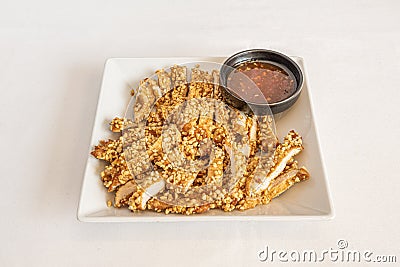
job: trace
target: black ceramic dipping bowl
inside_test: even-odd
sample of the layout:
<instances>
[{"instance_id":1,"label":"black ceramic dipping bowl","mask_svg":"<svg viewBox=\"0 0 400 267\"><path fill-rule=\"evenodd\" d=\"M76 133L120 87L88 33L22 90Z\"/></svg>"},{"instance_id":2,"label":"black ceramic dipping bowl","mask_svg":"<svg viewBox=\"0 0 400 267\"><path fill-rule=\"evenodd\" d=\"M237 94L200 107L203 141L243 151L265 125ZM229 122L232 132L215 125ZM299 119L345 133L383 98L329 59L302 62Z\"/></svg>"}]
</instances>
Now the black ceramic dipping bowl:
<instances>
[{"instance_id":1,"label":"black ceramic dipping bowl","mask_svg":"<svg viewBox=\"0 0 400 267\"><path fill-rule=\"evenodd\" d=\"M252 49L239 52L228 58L223 64L220 71L220 83L223 89L222 92L224 99L227 103L247 113L255 113L258 115L264 115L268 114L270 109L273 114L278 114L288 109L296 102L300 95L303 83L303 75L299 66L291 59L285 55L275 51L262 49ZM272 103L252 103L241 98L231 91L228 87L228 78L231 72L235 70L240 65L248 62L268 62L284 68L286 72L290 72L291 76L296 80L296 87L293 93L286 98L280 101Z\"/></svg>"}]
</instances>

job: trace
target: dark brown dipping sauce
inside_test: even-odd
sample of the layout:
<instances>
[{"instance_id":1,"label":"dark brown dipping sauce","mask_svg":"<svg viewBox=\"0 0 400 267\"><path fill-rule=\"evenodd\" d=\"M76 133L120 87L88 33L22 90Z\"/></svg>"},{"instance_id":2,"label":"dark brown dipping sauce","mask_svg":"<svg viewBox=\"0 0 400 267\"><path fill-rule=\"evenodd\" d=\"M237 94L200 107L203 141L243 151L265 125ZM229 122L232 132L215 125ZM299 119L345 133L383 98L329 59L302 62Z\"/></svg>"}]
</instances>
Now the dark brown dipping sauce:
<instances>
[{"instance_id":1,"label":"dark brown dipping sauce","mask_svg":"<svg viewBox=\"0 0 400 267\"><path fill-rule=\"evenodd\" d=\"M229 75L227 85L232 92L241 98L248 102L257 103L265 103L265 99L269 103L275 103L283 100L291 96L296 91L296 81L292 74L283 67L271 62L245 62L240 65Z\"/></svg>"}]
</instances>

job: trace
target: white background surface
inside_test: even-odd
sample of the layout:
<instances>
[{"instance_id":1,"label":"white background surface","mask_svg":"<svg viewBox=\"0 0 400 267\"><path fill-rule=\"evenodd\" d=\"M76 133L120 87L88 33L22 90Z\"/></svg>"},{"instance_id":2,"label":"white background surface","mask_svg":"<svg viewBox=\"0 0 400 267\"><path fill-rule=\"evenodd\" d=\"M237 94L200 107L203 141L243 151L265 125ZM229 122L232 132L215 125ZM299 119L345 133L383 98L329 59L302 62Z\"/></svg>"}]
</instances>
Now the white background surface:
<instances>
[{"instance_id":1,"label":"white background surface","mask_svg":"<svg viewBox=\"0 0 400 267\"><path fill-rule=\"evenodd\" d=\"M319 1L232 1L225 3L214 1L171 1L167 3L146 1L63 1L1 1L0 16L0 73L1 201L0 235L2 242L0 261L2 266L122 266L126 265L145 266L177 265L206 266L213 264L246 266L267 265L258 261L256 253L266 245L276 250L311 249L319 250L336 248L337 239L346 238L351 249L370 250L378 254L396 255L400 262L399 205L399 159L397 151L400 145L399 101L400 93L400 3L395 1L338 1L326 3ZM266 222L131 224L82 224L75 219L81 183L104 63L110 57L208 56L227 55L239 50L253 47L265 47L305 58L321 142L332 192L336 216L332 221L312 222Z\"/></svg>"}]
</instances>

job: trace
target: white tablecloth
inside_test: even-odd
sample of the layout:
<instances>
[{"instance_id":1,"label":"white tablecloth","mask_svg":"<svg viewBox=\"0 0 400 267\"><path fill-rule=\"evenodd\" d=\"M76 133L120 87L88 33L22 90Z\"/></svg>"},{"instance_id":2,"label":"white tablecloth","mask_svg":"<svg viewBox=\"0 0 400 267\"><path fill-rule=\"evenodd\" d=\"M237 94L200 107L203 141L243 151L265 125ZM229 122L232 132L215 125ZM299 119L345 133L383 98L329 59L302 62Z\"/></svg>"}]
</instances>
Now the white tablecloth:
<instances>
[{"instance_id":1,"label":"white tablecloth","mask_svg":"<svg viewBox=\"0 0 400 267\"><path fill-rule=\"evenodd\" d=\"M6 1L0 4L0 70L1 202L0 236L2 241L0 260L2 266L183 266L206 266L217 264L221 266L242 266L267 265L258 259L258 252L266 246L276 250L328 249L336 248L338 239L347 240L349 248L384 255L397 255L397 265L400 260L399 209L399 167L400 127L399 113L400 83L400 4L396 1L232 1L78 1ZM255 47L262 47L304 57L307 66L318 128L337 217L329 221L307 222L260 222L97 224L85 224L77 221L76 212L99 89L105 60L111 57L210 56L229 55L236 51Z\"/></svg>"}]
</instances>

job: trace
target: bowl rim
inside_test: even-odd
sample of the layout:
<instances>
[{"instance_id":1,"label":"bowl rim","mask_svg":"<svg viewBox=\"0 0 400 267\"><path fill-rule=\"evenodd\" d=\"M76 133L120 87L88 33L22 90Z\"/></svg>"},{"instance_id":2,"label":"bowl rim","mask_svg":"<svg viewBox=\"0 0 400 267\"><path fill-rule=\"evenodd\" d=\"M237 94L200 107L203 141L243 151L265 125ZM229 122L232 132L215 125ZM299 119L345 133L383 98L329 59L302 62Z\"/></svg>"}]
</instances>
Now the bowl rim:
<instances>
[{"instance_id":1,"label":"bowl rim","mask_svg":"<svg viewBox=\"0 0 400 267\"><path fill-rule=\"evenodd\" d=\"M227 64L226 63L237 57L247 53L254 52L270 53L281 57L285 59L291 63L296 69L299 73L299 78L300 82L297 85L295 92L287 98L277 102L269 103L256 103L248 101L235 95L234 95L233 91L228 88L226 79L226 84L223 82L222 86L232 97L249 105L258 106L262 107L263 106L275 107L289 102L297 97L301 93L304 82L304 76L303 72L298 64L292 59L288 56L282 53L273 50L265 49L247 49L238 52L229 57L223 62L221 68L220 75L225 66L228 66L229 68L236 69L235 67ZM253 62L258 60L245 60L240 63L253 61ZM279 63L279 64L284 65L287 69L287 66L283 64ZM221 78L223 76L220 76L220 80ZM293 74L293 72L289 70Z\"/></svg>"}]
</instances>

